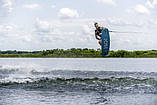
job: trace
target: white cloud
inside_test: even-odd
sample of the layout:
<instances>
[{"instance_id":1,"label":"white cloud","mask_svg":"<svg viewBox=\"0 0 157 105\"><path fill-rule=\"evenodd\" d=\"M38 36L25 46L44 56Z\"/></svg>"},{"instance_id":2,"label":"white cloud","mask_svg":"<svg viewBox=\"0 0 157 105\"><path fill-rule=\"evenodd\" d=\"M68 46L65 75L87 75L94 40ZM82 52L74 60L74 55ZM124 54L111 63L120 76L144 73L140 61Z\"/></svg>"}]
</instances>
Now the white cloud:
<instances>
[{"instance_id":1,"label":"white cloud","mask_svg":"<svg viewBox=\"0 0 157 105\"><path fill-rule=\"evenodd\" d=\"M83 33L87 34L91 34L90 29L88 26L89 25L83 25Z\"/></svg>"},{"instance_id":2,"label":"white cloud","mask_svg":"<svg viewBox=\"0 0 157 105\"><path fill-rule=\"evenodd\" d=\"M0 0L0 15L6 15L12 12L13 8L13 2L10 0Z\"/></svg>"},{"instance_id":3,"label":"white cloud","mask_svg":"<svg viewBox=\"0 0 157 105\"><path fill-rule=\"evenodd\" d=\"M51 8L56 8L56 5L51 5Z\"/></svg>"},{"instance_id":4,"label":"white cloud","mask_svg":"<svg viewBox=\"0 0 157 105\"><path fill-rule=\"evenodd\" d=\"M33 36L29 34L25 34L27 35L18 36L19 39L26 42L31 42L33 40Z\"/></svg>"},{"instance_id":5,"label":"white cloud","mask_svg":"<svg viewBox=\"0 0 157 105\"><path fill-rule=\"evenodd\" d=\"M137 5L136 4L135 10L136 12L144 14L150 14L150 11L143 5L139 5L141 4Z\"/></svg>"},{"instance_id":6,"label":"white cloud","mask_svg":"<svg viewBox=\"0 0 157 105\"><path fill-rule=\"evenodd\" d=\"M52 27L51 23L47 22L49 21L44 21L37 18L35 23L35 27L37 32L45 32L43 33L47 32L46 33L53 31L53 27Z\"/></svg>"},{"instance_id":7,"label":"white cloud","mask_svg":"<svg viewBox=\"0 0 157 105\"><path fill-rule=\"evenodd\" d=\"M93 34L93 28L88 25L83 25L82 28L82 33L86 35L90 35L89 36Z\"/></svg>"},{"instance_id":8,"label":"white cloud","mask_svg":"<svg viewBox=\"0 0 157 105\"><path fill-rule=\"evenodd\" d=\"M84 41L85 40L89 40L87 41L94 39L91 37L94 33L93 30L87 25L83 25L82 27L82 31L83 37L82 35Z\"/></svg>"},{"instance_id":9,"label":"white cloud","mask_svg":"<svg viewBox=\"0 0 157 105\"><path fill-rule=\"evenodd\" d=\"M38 8L41 6L38 4L27 4L22 7L27 8L33 9Z\"/></svg>"},{"instance_id":10,"label":"white cloud","mask_svg":"<svg viewBox=\"0 0 157 105\"><path fill-rule=\"evenodd\" d=\"M112 5L116 5L115 0L97 0L97 2L100 2L106 4Z\"/></svg>"},{"instance_id":11,"label":"white cloud","mask_svg":"<svg viewBox=\"0 0 157 105\"><path fill-rule=\"evenodd\" d=\"M15 25L9 24L3 24L1 25L0 26L0 36L9 36L9 34L13 32L16 27Z\"/></svg>"},{"instance_id":12,"label":"white cloud","mask_svg":"<svg viewBox=\"0 0 157 105\"><path fill-rule=\"evenodd\" d=\"M144 4L147 6L151 8L154 8L154 5L149 1L148 1Z\"/></svg>"},{"instance_id":13,"label":"white cloud","mask_svg":"<svg viewBox=\"0 0 157 105\"><path fill-rule=\"evenodd\" d=\"M94 43L91 43L94 39L94 33L90 26L84 23L84 20L76 19L73 20L73 18L70 22L68 21L64 21L64 24L63 21L59 19L60 20L45 21L37 19L35 25L36 32L35 30L33 33L35 38L34 39L38 40L41 46L41 41L44 46L50 45L54 48L71 48L76 47L74 48L81 47L87 47L92 48L92 47ZM43 31L42 32L43 28L38 28L43 25L44 27L44 30L46 29L46 31ZM90 42L90 43L86 43L87 41ZM37 24L38 26L38 27L36 26ZM81 25L84 24L86 25ZM53 29L52 27L53 25ZM47 25L48 24L50 25ZM63 44L60 44L61 43Z\"/></svg>"},{"instance_id":14,"label":"white cloud","mask_svg":"<svg viewBox=\"0 0 157 105\"><path fill-rule=\"evenodd\" d=\"M157 5L157 0L153 0L152 4L155 5Z\"/></svg>"},{"instance_id":15,"label":"white cloud","mask_svg":"<svg viewBox=\"0 0 157 105\"><path fill-rule=\"evenodd\" d=\"M148 0L143 4L139 4L135 6L135 7L130 9L126 9L126 12L131 13L135 13L136 12L142 14L151 14L153 10L155 7L156 5L157 7L157 0Z\"/></svg>"},{"instance_id":16,"label":"white cloud","mask_svg":"<svg viewBox=\"0 0 157 105\"><path fill-rule=\"evenodd\" d=\"M64 19L75 18L79 17L79 15L77 11L78 10L67 8L61 8L59 12L59 17Z\"/></svg>"},{"instance_id":17,"label":"white cloud","mask_svg":"<svg viewBox=\"0 0 157 105\"><path fill-rule=\"evenodd\" d=\"M124 27L128 26L129 27L142 27L140 26L144 24L140 22L142 21L132 21L126 20L122 18L116 17L110 17L108 18L107 18L101 21L102 23L103 21L104 25L106 24L108 26L112 26L116 27L114 26L118 27L116 26Z\"/></svg>"},{"instance_id":18,"label":"white cloud","mask_svg":"<svg viewBox=\"0 0 157 105\"><path fill-rule=\"evenodd\" d=\"M136 12L142 14L152 14L154 11L154 9L157 5L157 0L147 0L145 3L136 5L134 8L126 9L126 12L131 13L135 13Z\"/></svg>"},{"instance_id":19,"label":"white cloud","mask_svg":"<svg viewBox=\"0 0 157 105\"><path fill-rule=\"evenodd\" d=\"M151 8L154 8L157 4L157 0L153 0L152 2L149 0L144 4L147 6Z\"/></svg>"}]
</instances>

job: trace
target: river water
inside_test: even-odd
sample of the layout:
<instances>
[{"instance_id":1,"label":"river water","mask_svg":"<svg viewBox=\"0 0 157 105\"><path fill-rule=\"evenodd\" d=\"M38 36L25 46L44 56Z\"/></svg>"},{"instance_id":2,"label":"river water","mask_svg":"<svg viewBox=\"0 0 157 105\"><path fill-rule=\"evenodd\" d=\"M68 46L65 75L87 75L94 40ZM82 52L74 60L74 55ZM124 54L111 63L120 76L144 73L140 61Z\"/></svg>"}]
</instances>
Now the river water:
<instances>
[{"instance_id":1,"label":"river water","mask_svg":"<svg viewBox=\"0 0 157 105\"><path fill-rule=\"evenodd\" d=\"M157 105L157 58L1 58L0 61L0 105Z\"/></svg>"}]
</instances>

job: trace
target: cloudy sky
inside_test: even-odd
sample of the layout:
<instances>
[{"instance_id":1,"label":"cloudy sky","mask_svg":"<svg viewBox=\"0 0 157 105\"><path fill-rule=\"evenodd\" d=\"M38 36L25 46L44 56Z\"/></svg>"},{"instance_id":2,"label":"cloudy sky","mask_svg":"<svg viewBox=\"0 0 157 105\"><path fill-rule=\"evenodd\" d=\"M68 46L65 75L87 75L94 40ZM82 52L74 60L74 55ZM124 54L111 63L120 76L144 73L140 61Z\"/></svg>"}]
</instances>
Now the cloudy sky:
<instances>
[{"instance_id":1,"label":"cloudy sky","mask_svg":"<svg viewBox=\"0 0 157 105\"><path fill-rule=\"evenodd\" d=\"M72 48L91 48L95 49L100 48L94 35L94 31L93 22L98 22L102 26L109 28L109 30L113 30L125 32L140 32L138 33L110 33L111 39L111 50L148 50L157 49L157 0L0 0L0 50L39 50L59 48L67 49Z\"/></svg>"}]
</instances>

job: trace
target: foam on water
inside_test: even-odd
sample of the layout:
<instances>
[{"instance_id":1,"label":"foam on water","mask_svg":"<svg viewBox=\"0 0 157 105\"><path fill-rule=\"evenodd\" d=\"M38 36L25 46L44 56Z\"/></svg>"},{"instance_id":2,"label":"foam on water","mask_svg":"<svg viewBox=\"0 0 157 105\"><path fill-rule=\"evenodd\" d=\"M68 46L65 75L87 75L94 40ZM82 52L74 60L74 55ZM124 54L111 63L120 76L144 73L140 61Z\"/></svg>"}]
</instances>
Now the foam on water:
<instances>
[{"instance_id":1,"label":"foam on water","mask_svg":"<svg viewBox=\"0 0 157 105\"><path fill-rule=\"evenodd\" d=\"M40 105L68 105L129 105L156 105L157 84L157 80L156 63L155 64L156 59L120 59L4 59L0 61L0 105L22 105L26 105L30 104L35 105L38 103Z\"/></svg>"},{"instance_id":2,"label":"foam on water","mask_svg":"<svg viewBox=\"0 0 157 105\"><path fill-rule=\"evenodd\" d=\"M157 77L157 73L136 72L125 72L105 71L77 71L65 70L67 71L61 70L49 70L45 71L34 67L37 67L35 66L11 66L5 65L0 68L1 75L3 75L0 80L0 87L3 88L10 88L31 89L40 89L58 91L86 91L84 92L94 91L108 93L119 93L123 94L128 93L149 93L156 94L157 92L157 79L154 77Z\"/></svg>"}]
</instances>

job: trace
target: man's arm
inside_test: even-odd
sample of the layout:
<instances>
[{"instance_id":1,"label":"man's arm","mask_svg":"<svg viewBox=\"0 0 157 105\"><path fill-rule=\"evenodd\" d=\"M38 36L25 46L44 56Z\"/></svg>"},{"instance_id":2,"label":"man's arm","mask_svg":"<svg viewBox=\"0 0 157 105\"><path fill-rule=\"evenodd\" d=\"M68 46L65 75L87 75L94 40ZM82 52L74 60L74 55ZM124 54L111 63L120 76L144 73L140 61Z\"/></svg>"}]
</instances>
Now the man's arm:
<instances>
[{"instance_id":1,"label":"man's arm","mask_svg":"<svg viewBox=\"0 0 157 105\"><path fill-rule=\"evenodd\" d=\"M103 33L99 33L99 36L103 35L101 34Z\"/></svg>"}]
</instances>

